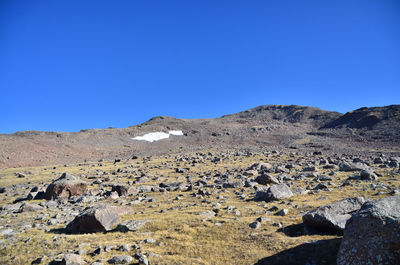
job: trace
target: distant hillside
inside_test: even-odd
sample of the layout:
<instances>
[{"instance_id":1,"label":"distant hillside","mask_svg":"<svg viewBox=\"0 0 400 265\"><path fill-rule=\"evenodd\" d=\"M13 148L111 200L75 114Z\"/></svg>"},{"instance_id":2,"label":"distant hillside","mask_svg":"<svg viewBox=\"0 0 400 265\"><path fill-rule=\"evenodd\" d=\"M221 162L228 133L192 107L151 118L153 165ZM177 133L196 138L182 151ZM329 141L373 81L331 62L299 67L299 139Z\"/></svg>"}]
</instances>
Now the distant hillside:
<instances>
[{"instance_id":1,"label":"distant hillside","mask_svg":"<svg viewBox=\"0 0 400 265\"><path fill-rule=\"evenodd\" d=\"M370 129L392 129L400 127L400 105L389 105L391 106L379 107L373 107L369 108L365 107L349 112L338 118L326 124L323 128L353 128L360 129L365 128Z\"/></svg>"},{"instance_id":2,"label":"distant hillside","mask_svg":"<svg viewBox=\"0 0 400 265\"><path fill-rule=\"evenodd\" d=\"M221 118L230 118L251 119L268 121L277 120L285 122L294 123L303 123L310 124L315 126L320 127L340 117L342 114L338 112L331 111L327 111L314 107L303 106L293 105L264 105L255 108L234 114L224 116Z\"/></svg>"},{"instance_id":3,"label":"distant hillside","mask_svg":"<svg viewBox=\"0 0 400 265\"><path fill-rule=\"evenodd\" d=\"M313 151L323 151L336 153L345 152L360 152L367 149L374 150L393 150L400 153L400 105L370 108L363 108L343 115L337 112L327 111L313 107L290 105L266 105L218 118L206 119L181 119L165 116L155 117L146 122L126 128L88 129L77 132L54 132L24 131L11 134L0 134L0 168L45 165L81 162L85 160L91 160L121 158L128 158L134 155L143 156L210 149L282 150ZM159 141L151 142L133 140L132 138L155 132L166 132L177 130L184 132L181 136L172 136Z\"/></svg>"}]
</instances>

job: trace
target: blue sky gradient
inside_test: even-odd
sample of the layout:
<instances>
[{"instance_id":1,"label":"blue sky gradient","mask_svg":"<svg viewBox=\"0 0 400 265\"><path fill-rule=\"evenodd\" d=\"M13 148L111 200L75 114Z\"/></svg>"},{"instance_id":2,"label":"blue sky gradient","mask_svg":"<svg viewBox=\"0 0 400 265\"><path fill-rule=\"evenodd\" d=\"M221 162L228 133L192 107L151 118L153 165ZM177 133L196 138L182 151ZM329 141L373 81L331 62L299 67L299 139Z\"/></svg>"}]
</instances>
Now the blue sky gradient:
<instances>
[{"instance_id":1,"label":"blue sky gradient","mask_svg":"<svg viewBox=\"0 0 400 265\"><path fill-rule=\"evenodd\" d=\"M29 1L1 0L0 8L0 133L9 133L21 130L76 131L89 128L126 127L143 122L154 116L163 115L185 118L201 118L216 117L267 104L291 104L315 106L328 110L344 112L365 106L400 104L400 0L295 1L196 1L91 1L87 0Z\"/></svg>"}]
</instances>

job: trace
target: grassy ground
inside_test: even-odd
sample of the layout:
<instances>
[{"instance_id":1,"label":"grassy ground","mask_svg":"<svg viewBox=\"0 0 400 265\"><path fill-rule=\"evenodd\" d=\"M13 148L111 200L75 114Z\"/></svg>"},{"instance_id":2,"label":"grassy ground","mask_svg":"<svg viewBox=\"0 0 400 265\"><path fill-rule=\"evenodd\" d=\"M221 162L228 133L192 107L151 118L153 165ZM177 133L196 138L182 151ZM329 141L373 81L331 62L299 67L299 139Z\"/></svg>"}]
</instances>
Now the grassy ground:
<instances>
[{"instance_id":1,"label":"grassy ground","mask_svg":"<svg viewBox=\"0 0 400 265\"><path fill-rule=\"evenodd\" d=\"M294 257L290 250L299 250L296 255L299 261L315 258L328 264L334 264L335 249L338 245L337 235L308 235L294 236L284 232L287 227L300 227L302 214L308 210L348 197L361 196L376 198L387 196L387 194L377 194L379 190L372 190L369 182L361 182L354 186L339 187L342 182L353 173L338 173L333 178L331 191L323 191L313 194L295 196L283 202L257 202L250 200L255 194L254 190L248 188L242 191L248 199L239 198L236 189L217 190L208 197L199 198L192 196L192 192L156 192L148 194L156 199L152 202L143 202L130 206L136 213L123 216L122 220L152 220L137 231L124 233L118 232L72 235L54 232L56 228L64 228L65 224L48 227L53 231L32 228L11 237L0 236L0 264L29 264L38 257L46 256L42 264L46 264L60 254L83 249L88 252L82 256L89 262L101 260L106 264L108 259L118 254L133 254L140 251L148 254L151 264L254 264L258 262L268 264L280 264L279 258ZM186 181L185 175L191 175L195 181L207 173L212 177L215 172L238 172L257 162L263 161L275 164L282 162L295 163L298 159L302 164L308 160L294 155L259 155L241 156L228 155L218 163L211 162L211 159L203 159L194 167L190 161L179 161L179 157L169 156L153 157L149 159L128 160L116 164L111 161L99 162L76 165L29 168L14 168L0 171L1 187L24 183L30 186L49 184L62 173L67 171L78 176L82 175L104 180L104 183L127 182L132 180L132 175L144 173L150 178L145 185L158 184L162 182ZM15 227L24 223L45 223L47 219L35 220L39 213L7 214L3 212L0 221L0 228ZM125 253L116 249L95 256L89 255L99 246L115 245L117 248L124 244L137 245L140 249ZM308 243L318 241L331 243L333 249L327 254L325 250L315 254L315 248L307 249ZM394 177L390 170L381 170L381 183L399 187L399 179ZM287 216L264 215L273 206L290 209ZM22 194L27 194L30 190L27 188L14 196L0 195L0 205L10 203ZM267 216L270 220L262 224L261 228L254 230L248 226L260 216ZM218 215L209 219L199 213L218 208ZM314 185L309 180L293 182L297 186L305 187ZM226 210L227 206L231 206L240 211L240 216ZM58 211L46 209L44 214L48 219ZM187 173L175 173L177 167L190 169ZM121 201L106 199L109 204L118 205ZM140 242L149 238L155 239L155 243ZM26 178L16 178L16 173L24 173ZM127 197L122 200L129 203L135 197ZM118 168L122 168L128 172L117 172ZM330 172L320 168L321 174ZM90 188L97 189L99 185L91 185ZM296 174L300 169L289 174Z\"/></svg>"}]
</instances>

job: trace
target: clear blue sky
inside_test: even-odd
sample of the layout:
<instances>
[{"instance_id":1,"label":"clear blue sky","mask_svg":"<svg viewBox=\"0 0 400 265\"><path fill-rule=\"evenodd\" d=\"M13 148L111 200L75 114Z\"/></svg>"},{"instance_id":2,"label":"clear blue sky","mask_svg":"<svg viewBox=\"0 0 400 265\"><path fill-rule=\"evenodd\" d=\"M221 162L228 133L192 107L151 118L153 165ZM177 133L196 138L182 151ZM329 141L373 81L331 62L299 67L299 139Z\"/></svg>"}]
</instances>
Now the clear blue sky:
<instances>
[{"instance_id":1,"label":"clear blue sky","mask_svg":"<svg viewBox=\"0 0 400 265\"><path fill-rule=\"evenodd\" d=\"M89 128L125 127L143 122L154 116L165 115L181 118L197 118L216 117L267 104L292 104L316 106L324 109L345 112L364 106L379 106L400 103L400 0L290 1L238 1L200 0L164 1L140 0L122 1L52 0L44 1L0 0L0 134L24 130L76 131Z\"/></svg>"}]
</instances>

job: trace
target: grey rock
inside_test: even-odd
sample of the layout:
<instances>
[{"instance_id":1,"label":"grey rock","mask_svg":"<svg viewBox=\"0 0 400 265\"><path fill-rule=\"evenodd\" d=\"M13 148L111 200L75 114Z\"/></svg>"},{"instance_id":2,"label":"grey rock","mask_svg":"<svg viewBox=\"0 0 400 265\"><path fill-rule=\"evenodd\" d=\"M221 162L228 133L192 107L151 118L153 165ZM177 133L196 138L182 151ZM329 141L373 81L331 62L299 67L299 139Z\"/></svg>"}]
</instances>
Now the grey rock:
<instances>
[{"instance_id":1,"label":"grey rock","mask_svg":"<svg viewBox=\"0 0 400 265\"><path fill-rule=\"evenodd\" d=\"M142 227L148 222L151 220L130 220L119 224L116 228L116 230L121 232L136 231Z\"/></svg>"},{"instance_id":2,"label":"grey rock","mask_svg":"<svg viewBox=\"0 0 400 265\"><path fill-rule=\"evenodd\" d=\"M133 257L132 257L128 255L117 255L119 256L114 256L113 258L108 261L111 264L127 264L132 262L133 261Z\"/></svg>"},{"instance_id":3,"label":"grey rock","mask_svg":"<svg viewBox=\"0 0 400 265\"><path fill-rule=\"evenodd\" d=\"M208 211L204 212L200 212L199 215L201 215L207 218L208 219L210 219L216 215L217 214L213 211Z\"/></svg>"},{"instance_id":4,"label":"grey rock","mask_svg":"<svg viewBox=\"0 0 400 265\"><path fill-rule=\"evenodd\" d=\"M389 167L394 168L398 168L399 166L399 162L397 161L390 161L388 165Z\"/></svg>"},{"instance_id":5,"label":"grey rock","mask_svg":"<svg viewBox=\"0 0 400 265\"><path fill-rule=\"evenodd\" d=\"M229 180L224 183L223 184L223 188L240 188L244 186L245 185L243 181L237 181Z\"/></svg>"},{"instance_id":6,"label":"grey rock","mask_svg":"<svg viewBox=\"0 0 400 265\"><path fill-rule=\"evenodd\" d=\"M131 250L131 244L124 244L118 248L119 251L126 252L130 252Z\"/></svg>"},{"instance_id":7,"label":"grey rock","mask_svg":"<svg viewBox=\"0 0 400 265\"><path fill-rule=\"evenodd\" d=\"M378 178L376 174L369 170L363 170L360 172L360 176L362 180L377 180Z\"/></svg>"},{"instance_id":8,"label":"grey rock","mask_svg":"<svg viewBox=\"0 0 400 265\"><path fill-rule=\"evenodd\" d=\"M19 209L18 212L34 212L39 211L44 209L43 207L37 204L29 203L23 203Z\"/></svg>"},{"instance_id":9,"label":"grey rock","mask_svg":"<svg viewBox=\"0 0 400 265\"><path fill-rule=\"evenodd\" d=\"M120 217L116 209L113 207L105 205L97 205L86 209L81 213L71 222L66 226L66 231L70 233L87 233L104 232L112 230L113 227L120 222Z\"/></svg>"},{"instance_id":10,"label":"grey rock","mask_svg":"<svg viewBox=\"0 0 400 265\"><path fill-rule=\"evenodd\" d=\"M344 161L339 164L339 170L342 171L348 172L352 171L356 171L367 170L368 168L368 166L362 163L358 163L346 162Z\"/></svg>"},{"instance_id":11,"label":"grey rock","mask_svg":"<svg viewBox=\"0 0 400 265\"><path fill-rule=\"evenodd\" d=\"M259 223L264 223L272 220L268 217L262 216L260 217L258 217L256 221L261 222Z\"/></svg>"},{"instance_id":12,"label":"grey rock","mask_svg":"<svg viewBox=\"0 0 400 265\"><path fill-rule=\"evenodd\" d=\"M337 232L341 233L345 227L346 221L351 218L351 214L360 209L365 200L363 197L356 197L354 198L348 198L328 205L322 206L305 214L302 218L304 223L308 226L320 230L333 232Z\"/></svg>"},{"instance_id":13,"label":"grey rock","mask_svg":"<svg viewBox=\"0 0 400 265\"><path fill-rule=\"evenodd\" d=\"M149 244L153 244L156 243L156 240L152 238L147 238L149 239L145 239L144 242L145 243Z\"/></svg>"},{"instance_id":14,"label":"grey rock","mask_svg":"<svg viewBox=\"0 0 400 265\"><path fill-rule=\"evenodd\" d=\"M256 221L254 222L253 222L249 224L250 228L255 229L259 229L261 227L261 223L257 221Z\"/></svg>"},{"instance_id":15,"label":"grey rock","mask_svg":"<svg viewBox=\"0 0 400 265\"><path fill-rule=\"evenodd\" d=\"M9 228L5 228L7 229L0 230L0 235L10 236L15 234L16 233L13 229Z\"/></svg>"},{"instance_id":16,"label":"grey rock","mask_svg":"<svg viewBox=\"0 0 400 265\"><path fill-rule=\"evenodd\" d=\"M63 265L82 265L87 264L83 258L79 255L75 254L65 254L63 259L60 264Z\"/></svg>"},{"instance_id":17,"label":"grey rock","mask_svg":"<svg viewBox=\"0 0 400 265\"><path fill-rule=\"evenodd\" d=\"M268 174L263 174L259 176L255 179L255 183L256 182L262 185L273 184L279 184L279 181L274 177Z\"/></svg>"},{"instance_id":18,"label":"grey rock","mask_svg":"<svg viewBox=\"0 0 400 265\"><path fill-rule=\"evenodd\" d=\"M314 190L322 190L330 188L326 185L327 184L322 183L318 183L316 187L314 187Z\"/></svg>"},{"instance_id":19,"label":"grey rock","mask_svg":"<svg viewBox=\"0 0 400 265\"><path fill-rule=\"evenodd\" d=\"M149 262L147 258L144 254L140 253L136 253L135 256L136 260L137 259L139 263L139 265L148 265L149 263Z\"/></svg>"},{"instance_id":20,"label":"grey rock","mask_svg":"<svg viewBox=\"0 0 400 265\"><path fill-rule=\"evenodd\" d=\"M266 195L266 201L282 200L283 199L289 198L293 196L293 194L290 189L286 184L275 184L277 185L273 185L267 190Z\"/></svg>"},{"instance_id":21,"label":"grey rock","mask_svg":"<svg viewBox=\"0 0 400 265\"><path fill-rule=\"evenodd\" d=\"M304 189L301 187L293 187L295 188L291 188L292 193L295 195L304 195L308 193L309 191Z\"/></svg>"},{"instance_id":22,"label":"grey rock","mask_svg":"<svg viewBox=\"0 0 400 265\"><path fill-rule=\"evenodd\" d=\"M116 248L116 246L114 245L108 245L104 247L104 251L107 252L109 252Z\"/></svg>"},{"instance_id":23,"label":"grey rock","mask_svg":"<svg viewBox=\"0 0 400 265\"><path fill-rule=\"evenodd\" d=\"M117 192L119 196L127 196L135 193L136 191L135 187L127 184L117 183L118 184L113 184L111 185L112 189L112 192Z\"/></svg>"},{"instance_id":24,"label":"grey rock","mask_svg":"<svg viewBox=\"0 0 400 265\"><path fill-rule=\"evenodd\" d=\"M276 213L277 216L286 216L288 214L289 210L287 209L283 209Z\"/></svg>"},{"instance_id":25,"label":"grey rock","mask_svg":"<svg viewBox=\"0 0 400 265\"><path fill-rule=\"evenodd\" d=\"M344 236L341 243L337 258L337 264L341 265L348 264L386 264L391 265L400 264L400 196L392 196L387 198L366 202L361 209L348 220L344 232Z\"/></svg>"},{"instance_id":26,"label":"grey rock","mask_svg":"<svg viewBox=\"0 0 400 265\"><path fill-rule=\"evenodd\" d=\"M269 163L263 162L260 162L256 163L249 167L248 170L258 170L267 171L272 169L274 167Z\"/></svg>"}]
</instances>

